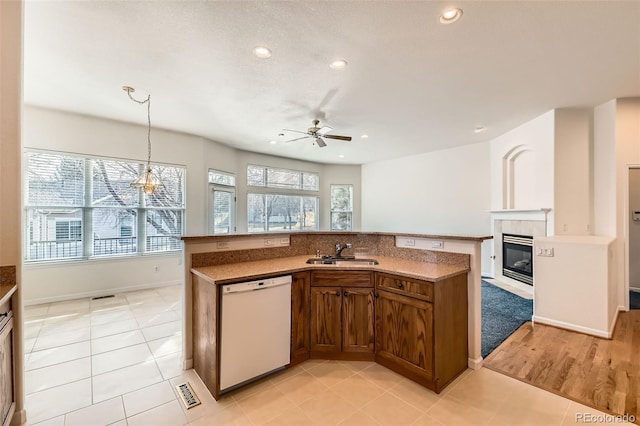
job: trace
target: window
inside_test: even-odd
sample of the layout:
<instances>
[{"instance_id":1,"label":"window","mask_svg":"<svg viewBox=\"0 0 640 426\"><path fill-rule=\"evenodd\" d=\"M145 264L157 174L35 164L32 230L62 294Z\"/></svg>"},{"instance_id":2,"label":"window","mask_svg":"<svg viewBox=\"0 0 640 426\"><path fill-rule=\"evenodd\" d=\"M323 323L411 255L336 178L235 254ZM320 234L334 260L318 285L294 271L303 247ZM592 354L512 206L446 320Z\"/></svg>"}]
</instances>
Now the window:
<instances>
[{"instance_id":1,"label":"window","mask_svg":"<svg viewBox=\"0 0 640 426\"><path fill-rule=\"evenodd\" d=\"M247 183L251 187L247 200L247 214L248 232L265 232L310 231L317 230L319 226L318 211L318 196L307 195L309 191L319 191L319 174L292 170L271 168L262 166L250 165L247 168Z\"/></svg>"},{"instance_id":2,"label":"window","mask_svg":"<svg viewBox=\"0 0 640 426\"><path fill-rule=\"evenodd\" d=\"M306 196L275 194L264 194L248 193L248 232L314 231L318 229L318 198Z\"/></svg>"},{"instance_id":3,"label":"window","mask_svg":"<svg viewBox=\"0 0 640 426\"><path fill-rule=\"evenodd\" d=\"M235 176L231 174L214 170L209 170L209 233L217 235L222 234L230 234L235 232L235 204L236 200L235 189Z\"/></svg>"},{"instance_id":4,"label":"window","mask_svg":"<svg viewBox=\"0 0 640 426\"><path fill-rule=\"evenodd\" d=\"M235 176L232 174L215 170L209 170L209 184L215 184L235 187L236 183Z\"/></svg>"},{"instance_id":5,"label":"window","mask_svg":"<svg viewBox=\"0 0 640 426\"><path fill-rule=\"evenodd\" d=\"M249 186L253 186L271 188L282 188L295 190L312 191L319 191L319 174L315 173L282 169L278 169L261 166L249 165L247 169L247 182Z\"/></svg>"},{"instance_id":6,"label":"window","mask_svg":"<svg viewBox=\"0 0 640 426\"><path fill-rule=\"evenodd\" d=\"M353 198L353 185L331 185L331 230L352 230Z\"/></svg>"},{"instance_id":7,"label":"window","mask_svg":"<svg viewBox=\"0 0 640 426\"><path fill-rule=\"evenodd\" d=\"M184 168L172 166L154 166L154 170L165 185L154 194L145 194L139 189L131 188L130 184L144 168L144 164L122 160L95 158L43 152L26 152L27 168L25 206L26 231L25 236L25 261L33 261L142 253L181 250L180 237L182 233L184 209Z\"/></svg>"}]
</instances>

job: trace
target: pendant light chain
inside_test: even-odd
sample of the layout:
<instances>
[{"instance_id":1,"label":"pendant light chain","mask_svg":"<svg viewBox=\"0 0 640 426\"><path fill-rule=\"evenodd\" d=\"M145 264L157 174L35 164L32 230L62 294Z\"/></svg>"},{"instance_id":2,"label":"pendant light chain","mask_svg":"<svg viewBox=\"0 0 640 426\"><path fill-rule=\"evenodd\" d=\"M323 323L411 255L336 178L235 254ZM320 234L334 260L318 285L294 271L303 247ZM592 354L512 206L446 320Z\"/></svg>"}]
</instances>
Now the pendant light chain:
<instances>
[{"instance_id":1,"label":"pendant light chain","mask_svg":"<svg viewBox=\"0 0 640 426\"><path fill-rule=\"evenodd\" d=\"M131 100L141 105L147 104L147 123L148 125L147 132L148 154L146 167L144 171L131 185L133 187L142 189L146 194L153 194L160 188L164 187L164 185L159 177L152 171L150 163L151 161L151 139L150 135L151 131L151 125L150 110L151 98L150 93L145 100L137 100L130 94L136 90L129 86L124 86L123 89Z\"/></svg>"},{"instance_id":2,"label":"pendant light chain","mask_svg":"<svg viewBox=\"0 0 640 426\"><path fill-rule=\"evenodd\" d=\"M149 93L148 97L143 101L137 100L130 93L134 90L131 88L124 88L128 95L130 99L137 103L142 105L146 103L147 105L147 109L148 129L147 133L148 147L148 152L147 169L150 168L151 152L151 141L150 136L151 128L150 109L151 97Z\"/></svg>"}]
</instances>

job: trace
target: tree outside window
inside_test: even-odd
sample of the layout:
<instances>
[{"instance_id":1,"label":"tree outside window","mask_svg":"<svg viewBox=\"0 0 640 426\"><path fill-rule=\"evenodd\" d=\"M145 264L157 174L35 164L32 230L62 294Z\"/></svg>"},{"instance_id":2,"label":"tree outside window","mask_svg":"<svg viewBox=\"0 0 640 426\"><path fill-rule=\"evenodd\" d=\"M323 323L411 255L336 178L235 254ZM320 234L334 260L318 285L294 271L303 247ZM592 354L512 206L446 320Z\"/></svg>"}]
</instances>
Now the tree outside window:
<instances>
[{"instance_id":1,"label":"tree outside window","mask_svg":"<svg viewBox=\"0 0 640 426\"><path fill-rule=\"evenodd\" d=\"M353 185L331 185L331 230L352 230L353 198Z\"/></svg>"}]
</instances>

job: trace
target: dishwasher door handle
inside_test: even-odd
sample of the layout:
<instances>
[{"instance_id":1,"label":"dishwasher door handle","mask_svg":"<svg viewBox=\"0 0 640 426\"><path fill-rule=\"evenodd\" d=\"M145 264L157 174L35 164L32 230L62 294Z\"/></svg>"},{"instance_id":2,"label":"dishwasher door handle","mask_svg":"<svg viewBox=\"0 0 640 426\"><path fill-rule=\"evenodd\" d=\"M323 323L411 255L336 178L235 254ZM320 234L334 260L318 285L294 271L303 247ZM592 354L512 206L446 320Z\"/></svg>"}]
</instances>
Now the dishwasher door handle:
<instances>
[{"instance_id":1,"label":"dishwasher door handle","mask_svg":"<svg viewBox=\"0 0 640 426\"><path fill-rule=\"evenodd\" d=\"M261 280L257 281L223 285L222 288L223 296L227 294L248 292L252 291L256 291L287 285L291 283L291 277L289 276L287 277L281 277L273 279Z\"/></svg>"}]
</instances>

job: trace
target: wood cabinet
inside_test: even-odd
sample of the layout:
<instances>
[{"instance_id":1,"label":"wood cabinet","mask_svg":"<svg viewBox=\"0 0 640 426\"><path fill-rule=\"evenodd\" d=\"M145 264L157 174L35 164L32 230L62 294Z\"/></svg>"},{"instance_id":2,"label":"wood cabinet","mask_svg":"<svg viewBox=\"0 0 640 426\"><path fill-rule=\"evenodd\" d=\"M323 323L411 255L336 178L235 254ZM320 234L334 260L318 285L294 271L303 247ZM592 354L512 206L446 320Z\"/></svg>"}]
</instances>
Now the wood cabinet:
<instances>
[{"instance_id":1,"label":"wood cabinet","mask_svg":"<svg viewBox=\"0 0 640 426\"><path fill-rule=\"evenodd\" d=\"M376 350L375 361L433 390L438 393L467 367L467 278L465 273L436 282L415 280L384 273L376 273Z\"/></svg>"},{"instance_id":2,"label":"wood cabinet","mask_svg":"<svg viewBox=\"0 0 640 426\"><path fill-rule=\"evenodd\" d=\"M292 274L292 286L291 290L292 294L291 303L291 321L292 325L291 336L291 352L290 356L291 362L291 366L308 359L310 355L310 342L309 337L310 317L309 313L310 309L309 299L310 295L310 277L309 272L300 272Z\"/></svg>"},{"instance_id":3,"label":"wood cabinet","mask_svg":"<svg viewBox=\"0 0 640 426\"><path fill-rule=\"evenodd\" d=\"M310 348L312 358L346 359L357 360L373 360L375 347L373 273L366 271L311 271L310 303L311 307Z\"/></svg>"},{"instance_id":4,"label":"wood cabinet","mask_svg":"<svg viewBox=\"0 0 640 426\"><path fill-rule=\"evenodd\" d=\"M14 381L15 381L13 365L14 365L13 352L13 319L10 300L0 306L0 425L4 426L8 425L11 421L15 407Z\"/></svg>"}]
</instances>

